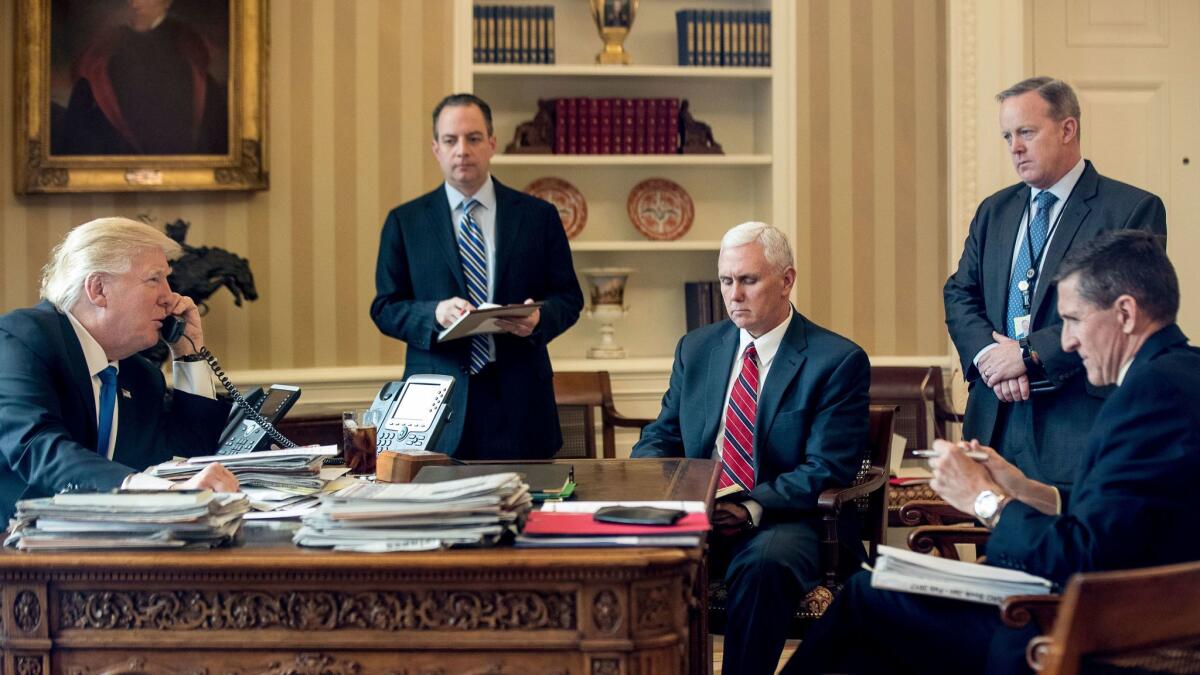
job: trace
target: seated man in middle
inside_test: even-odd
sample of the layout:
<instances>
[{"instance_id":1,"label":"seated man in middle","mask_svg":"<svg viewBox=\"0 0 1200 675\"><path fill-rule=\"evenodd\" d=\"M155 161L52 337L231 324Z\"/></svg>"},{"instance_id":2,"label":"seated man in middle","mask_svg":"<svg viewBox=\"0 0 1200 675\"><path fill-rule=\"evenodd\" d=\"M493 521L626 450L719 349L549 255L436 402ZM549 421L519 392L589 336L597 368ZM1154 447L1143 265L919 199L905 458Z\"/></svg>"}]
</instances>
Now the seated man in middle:
<instances>
[{"instance_id":1,"label":"seated man in middle","mask_svg":"<svg viewBox=\"0 0 1200 675\"><path fill-rule=\"evenodd\" d=\"M723 462L718 489L737 485L745 490L743 501L718 501L714 514L713 560L729 562L725 578L729 594L723 672L744 674L775 673L791 617L803 597L820 579L818 496L826 488L851 484L864 454L868 428L870 366L865 352L854 343L809 321L792 307L789 297L796 279L792 250L783 232L765 223L747 222L730 229L722 238L717 271L729 319L685 334L677 346L670 382L658 420L646 427L631 456L709 458Z\"/></svg>"}]
</instances>

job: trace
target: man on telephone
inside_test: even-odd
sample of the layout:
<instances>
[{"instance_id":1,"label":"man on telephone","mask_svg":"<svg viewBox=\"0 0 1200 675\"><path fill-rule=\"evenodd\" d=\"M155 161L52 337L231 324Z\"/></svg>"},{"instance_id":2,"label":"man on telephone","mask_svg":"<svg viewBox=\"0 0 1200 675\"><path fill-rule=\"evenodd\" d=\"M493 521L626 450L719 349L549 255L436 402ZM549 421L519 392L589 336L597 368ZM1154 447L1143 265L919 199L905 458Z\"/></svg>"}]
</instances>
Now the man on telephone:
<instances>
[{"instance_id":1,"label":"man on telephone","mask_svg":"<svg viewBox=\"0 0 1200 675\"><path fill-rule=\"evenodd\" d=\"M575 323L584 304L558 211L551 204L502 185L489 174L496 143L489 105L471 94L453 94L442 100L433 111L433 151L446 181L431 192L391 210L384 223L376 272L377 294L371 306L371 316L381 332L406 342L406 375L437 374L455 377L450 404L452 416L433 449L463 459L534 459L551 457L562 445L547 344ZM542 301L543 305L527 317L499 322L503 332L438 343L439 332L482 303L511 304Z\"/></svg>"},{"instance_id":2,"label":"man on telephone","mask_svg":"<svg viewBox=\"0 0 1200 675\"><path fill-rule=\"evenodd\" d=\"M177 455L195 456L214 452L230 406L216 399L207 365L196 352L205 344L199 312L192 300L172 292L168 285L169 259L180 254L180 247L166 235L143 223L116 217L97 219L74 228L54 250L41 279L41 304L0 315L0 518L7 522L18 500L52 495L64 490L105 491L120 487L167 488L173 484L137 472ZM164 319L173 314L185 324L184 336L171 345L175 391L168 406L162 372L137 353L157 343ZM178 487L236 492L239 481L223 466L213 465Z\"/></svg>"}]
</instances>

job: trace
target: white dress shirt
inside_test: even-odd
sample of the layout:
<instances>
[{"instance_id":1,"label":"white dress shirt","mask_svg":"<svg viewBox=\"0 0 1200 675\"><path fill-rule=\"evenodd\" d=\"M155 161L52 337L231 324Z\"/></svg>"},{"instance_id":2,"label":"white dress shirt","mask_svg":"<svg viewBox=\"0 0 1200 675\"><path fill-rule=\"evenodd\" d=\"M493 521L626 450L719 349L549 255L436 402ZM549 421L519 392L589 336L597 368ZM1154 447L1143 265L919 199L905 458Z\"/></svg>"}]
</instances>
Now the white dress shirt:
<instances>
[{"instance_id":1,"label":"white dress shirt","mask_svg":"<svg viewBox=\"0 0 1200 675\"><path fill-rule=\"evenodd\" d=\"M463 210L462 205L467 199L474 198L478 203L471 211L472 218L480 228L484 239L487 258L487 301L492 302L494 297L496 272L496 200L494 183L489 173L485 182L474 195L464 195L448 183L444 184L447 197L450 206L456 246L457 244ZM489 340L489 362L494 362L496 357L494 340Z\"/></svg>"}]
</instances>

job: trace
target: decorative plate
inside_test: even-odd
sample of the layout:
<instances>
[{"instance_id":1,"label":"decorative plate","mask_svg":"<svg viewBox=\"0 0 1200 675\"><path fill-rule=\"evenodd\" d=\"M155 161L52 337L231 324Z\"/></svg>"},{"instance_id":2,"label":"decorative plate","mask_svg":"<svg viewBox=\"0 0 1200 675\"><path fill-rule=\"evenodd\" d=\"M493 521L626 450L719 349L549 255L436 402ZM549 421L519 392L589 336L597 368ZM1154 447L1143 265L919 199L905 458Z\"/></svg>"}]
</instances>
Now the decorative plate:
<instances>
[{"instance_id":1,"label":"decorative plate","mask_svg":"<svg viewBox=\"0 0 1200 675\"><path fill-rule=\"evenodd\" d=\"M570 183L562 179L554 177L544 177L535 180L524 188L525 192L553 204L558 210L567 237L571 239L578 235L585 227L587 219L587 204L582 194Z\"/></svg>"},{"instance_id":2,"label":"decorative plate","mask_svg":"<svg viewBox=\"0 0 1200 675\"><path fill-rule=\"evenodd\" d=\"M627 202L627 213L634 226L647 238L657 240L674 240L680 238L689 231L694 219L694 207L692 199L683 187L673 181L662 178L652 178L643 181L635 186L630 193Z\"/></svg>"}]
</instances>

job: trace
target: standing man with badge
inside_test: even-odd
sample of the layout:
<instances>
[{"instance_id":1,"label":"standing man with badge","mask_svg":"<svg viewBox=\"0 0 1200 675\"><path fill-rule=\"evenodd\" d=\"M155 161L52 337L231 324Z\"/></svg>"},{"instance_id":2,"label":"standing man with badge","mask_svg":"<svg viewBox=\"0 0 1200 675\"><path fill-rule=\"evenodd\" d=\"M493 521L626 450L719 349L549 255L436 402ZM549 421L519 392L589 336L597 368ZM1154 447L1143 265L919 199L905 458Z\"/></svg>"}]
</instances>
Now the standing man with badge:
<instances>
[{"instance_id":1,"label":"standing man with badge","mask_svg":"<svg viewBox=\"0 0 1200 675\"><path fill-rule=\"evenodd\" d=\"M1083 439L1103 401L1104 391L1087 383L1080 357L1061 348L1062 321L1057 310L1057 287L1052 281L1062 258L1073 248L1111 229L1141 229L1166 236L1166 216L1163 201L1153 194L1102 176L1080 153L1080 106L1069 84L1044 76L1022 81L1000 93L1000 129L1021 182L991 195L979 207L970 228L958 269L945 283L944 296L948 328L970 389L962 437L994 447L1032 479L1060 486L1068 484L1083 452Z\"/></svg>"},{"instance_id":2,"label":"standing man with badge","mask_svg":"<svg viewBox=\"0 0 1200 675\"><path fill-rule=\"evenodd\" d=\"M405 378L413 374L444 374L456 378L450 402L451 417L433 450L464 459L542 459L551 457L562 445L547 344L576 322L584 302L559 214L553 205L500 184L489 172L496 144L490 106L471 94L453 94L443 99L433 110L433 151L446 181L431 192L391 210L384 223L376 272L377 293L370 314L380 331L407 343ZM438 343L438 334L481 303L512 304L543 302L530 316L499 321L502 332Z\"/></svg>"}]
</instances>

